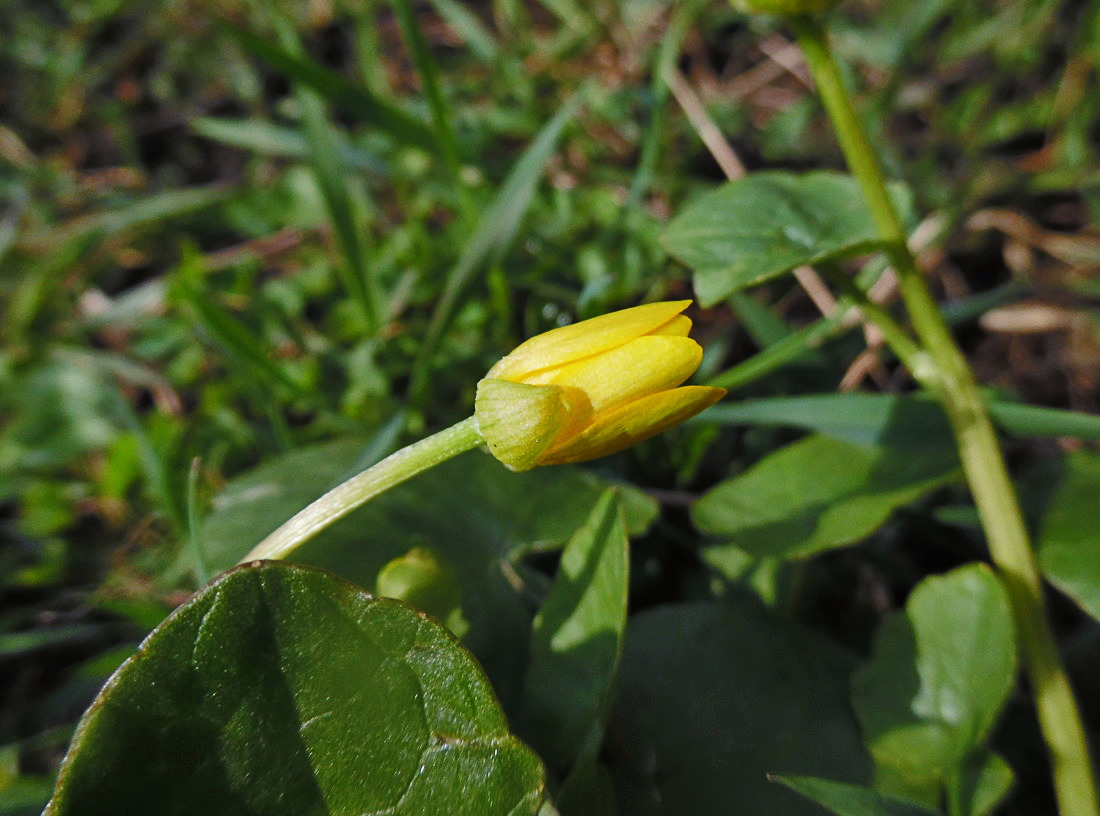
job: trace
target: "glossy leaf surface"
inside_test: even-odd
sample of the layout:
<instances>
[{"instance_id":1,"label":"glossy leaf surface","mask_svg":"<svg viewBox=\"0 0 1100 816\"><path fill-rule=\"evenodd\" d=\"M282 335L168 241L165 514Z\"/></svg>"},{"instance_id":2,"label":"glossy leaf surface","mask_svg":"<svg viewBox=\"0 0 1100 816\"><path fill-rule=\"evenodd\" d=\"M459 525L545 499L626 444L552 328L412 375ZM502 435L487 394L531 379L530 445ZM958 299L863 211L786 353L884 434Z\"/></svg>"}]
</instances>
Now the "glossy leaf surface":
<instances>
[{"instance_id":1,"label":"glossy leaf surface","mask_svg":"<svg viewBox=\"0 0 1100 816\"><path fill-rule=\"evenodd\" d=\"M508 732L506 721L479 666L441 625L400 602L378 598L320 571L273 562L261 562L226 573L170 616L110 680L81 722L47 813L53 815L106 813L307 814L534 814L541 796L542 770L535 755Z\"/></svg>"},{"instance_id":2,"label":"glossy leaf surface","mask_svg":"<svg viewBox=\"0 0 1100 816\"><path fill-rule=\"evenodd\" d=\"M736 291L786 273L796 267L874 251L880 246L877 232L854 179L834 172L816 172L799 175L783 172L757 172L728 183L686 206L671 223L662 238L667 251L695 271L694 287L701 306L709 307ZM905 190L895 186L891 192L896 203L907 213L911 210Z\"/></svg>"},{"instance_id":3,"label":"glossy leaf surface","mask_svg":"<svg viewBox=\"0 0 1100 816\"><path fill-rule=\"evenodd\" d=\"M852 700L875 759L912 784L948 782L950 776L960 772L967 757L983 746L1014 682L1016 671L1015 635L1006 591L988 567L976 563L923 581L911 594L905 612L887 620L876 637L873 658L854 675Z\"/></svg>"},{"instance_id":4,"label":"glossy leaf surface","mask_svg":"<svg viewBox=\"0 0 1100 816\"><path fill-rule=\"evenodd\" d=\"M804 438L766 457L747 472L716 486L693 505L692 518L701 531L731 540L731 546L755 556L799 557L856 542L877 529L893 511L953 478L959 465L951 445L859 445L817 435ZM720 558L721 546L708 550Z\"/></svg>"}]
</instances>

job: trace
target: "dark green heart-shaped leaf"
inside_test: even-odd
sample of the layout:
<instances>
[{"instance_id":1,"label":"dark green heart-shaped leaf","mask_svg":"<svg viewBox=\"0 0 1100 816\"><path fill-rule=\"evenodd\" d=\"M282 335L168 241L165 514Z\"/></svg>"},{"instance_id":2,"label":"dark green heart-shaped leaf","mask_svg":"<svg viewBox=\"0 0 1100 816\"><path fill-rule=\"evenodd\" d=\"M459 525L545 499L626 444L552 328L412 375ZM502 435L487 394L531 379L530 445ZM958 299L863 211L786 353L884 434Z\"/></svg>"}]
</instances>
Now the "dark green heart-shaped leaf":
<instances>
[{"instance_id":1,"label":"dark green heart-shaped leaf","mask_svg":"<svg viewBox=\"0 0 1100 816\"><path fill-rule=\"evenodd\" d=\"M579 528L564 549L557 577L533 624L529 663L522 701L523 732L550 766L566 767L575 758L589 732L602 733L611 688L619 658L623 633L626 625L628 577L628 541L616 488L604 492L586 523Z\"/></svg>"},{"instance_id":2,"label":"dark green heart-shaped leaf","mask_svg":"<svg viewBox=\"0 0 1100 816\"><path fill-rule=\"evenodd\" d=\"M1096 521L1100 514L1100 455L1092 451L1079 451L1067 457L1060 465L1059 483L1045 512L1038 538L1040 563L1047 577L1060 589L1078 602L1082 608L1095 618L1100 619L1100 541L1096 529Z\"/></svg>"},{"instance_id":3,"label":"dark green heart-shaped leaf","mask_svg":"<svg viewBox=\"0 0 1100 816\"><path fill-rule=\"evenodd\" d=\"M109 681L80 723L47 814L263 814L267 816L315 814L535 814L541 797L542 771L537 757L508 732L505 718L480 667L441 625L396 600L378 599L324 572L280 563L262 562L225 573L167 619Z\"/></svg>"},{"instance_id":4,"label":"dark green heart-shaped leaf","mask_svg":"<svg viewBox=\"0 0 1100 816\"><path fill-rule=\"evenodd\" d=\"M875 251L880 247L877 231L854 178L831 172L814 172L801 175L778 171L757 172L728 183L688 205L671 222L662 239L668 252L694 270L695 291L702 306L712 306L736 291L781 275L803 264L812 264ZM912 210L910 197L901 185L892 185L890 192L896 206L908 217Z\"/></svg>"},{"instance_id":5,"label":"dark green heart-shaped leaf","mask_svg":"<svg viewBox=\"0 0 1100 816\"><path fill-rule=\"evenodd\" d=\"M605 751L620 794L620 813L635 816L711 816L728 813L740 816L781 816L816 813L817 809L767 781L767 773L809 774L856 783L869 782L870 761L862 749L847 694L853 659L826 640L787 621L770 616L750 599L732 598L724 602L659 607L630 617L620 671L617 703Z\"/></svg>"},{"instance_id":6,"label":"dark green heart-shaped leaf","mask_svg":"<svg viewBox=\"0 0 1100 816\"><path fill-rule=\"evenodd\" d=\"M976 563L921 582L909 597L904 614L887 619L876 637L873 658L854 675L852 699L869 747L878 762L892 769L911 784L948 782L948 776L959 772L968 756L983 745L1014 682L1016 666L1014 630L1006 591L988 567Z\"/></svg>"},{"instance_id":7,"label":"dark green heart-shaped leaf","mask_svg":"<svg viewBox=\"0 0 1100 816\"><path fill-rule=\"evenodd\" d=\"M731 540L730 546L756 557L799 557L859 541L881 526L893 511L953 478L959 464L949 438L923 445L890 444L858 445L818 435L797 441L763 459L747 472L716 486L693 505L692 518L701 531ZM723 546L708 548L708 560L722 569ZM730 554L730 563L743 560Z\"/></svg>"}]
</instances>

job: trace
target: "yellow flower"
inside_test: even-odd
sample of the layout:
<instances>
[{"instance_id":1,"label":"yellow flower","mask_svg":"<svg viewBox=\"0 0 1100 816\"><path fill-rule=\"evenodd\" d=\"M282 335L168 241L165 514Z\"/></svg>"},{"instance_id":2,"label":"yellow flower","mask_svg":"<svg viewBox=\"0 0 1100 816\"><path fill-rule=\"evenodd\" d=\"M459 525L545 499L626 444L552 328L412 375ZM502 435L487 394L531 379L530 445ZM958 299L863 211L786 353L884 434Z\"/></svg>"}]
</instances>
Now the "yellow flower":
<instances>
[{"instance_id":1,"label":"yellow flower","mask_svg":"<svg viewBox=\"0 0 1100 816\"><path fill-rule=\"evenodd\" d=\"M726 393L725 389L703 386L679 386L698 368L703 349L687 336L692 322L681 314L692 301L653 303L623 310L543 333L524 342L490 369L477 388L474 413L482 436L494 456L517 472L539 465L584 461L617 452L683 421L719 401Z\"/></svg>"}]
</instances>

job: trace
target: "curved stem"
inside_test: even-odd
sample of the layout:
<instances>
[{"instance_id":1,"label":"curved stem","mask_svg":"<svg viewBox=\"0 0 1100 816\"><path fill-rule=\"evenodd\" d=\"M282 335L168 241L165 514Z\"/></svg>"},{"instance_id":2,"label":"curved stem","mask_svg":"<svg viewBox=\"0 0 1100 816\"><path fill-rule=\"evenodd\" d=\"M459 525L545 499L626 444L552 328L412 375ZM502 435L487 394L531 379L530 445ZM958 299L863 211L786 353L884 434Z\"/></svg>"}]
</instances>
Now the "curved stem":
<instances>
[{"instance_id":1,"label":"curved stem","mask_svg":"<svg viewBox=\"0 0 1100 816\"><path fill-rule=\"evenodd\" d=\"M911 372L922 384L938 395L952 424L964 470L987 537L990 552L1009 593L1024 661L1031 677L1039 721L1050 755L1059 810L1065 816L1099 816L1100 809L1081 717L1047 619L1040 572L993 426L972 371L951 335L906 243L905 231L887 193L885 179L869 139L857 117L820 23L812 17L797 17L791 22L850 168L860 184L878 230L899 277L899 287L919 341L926 351L929 364L926 370Z\"/></svg>"},{"instance_id":2,"label":"curved stem","mask_svg":"<svg viewBox=\"0 0 1100 816\"><path fill-rule=\"evenodd\" d=\"M402 449L334 488L302 510L268 536L241 559L241 563L259 559L282 559L310 538L377 495L428 469L481 444L482 439L474 418L470 417L452 426Z\"/></svg>"}]
</instances>

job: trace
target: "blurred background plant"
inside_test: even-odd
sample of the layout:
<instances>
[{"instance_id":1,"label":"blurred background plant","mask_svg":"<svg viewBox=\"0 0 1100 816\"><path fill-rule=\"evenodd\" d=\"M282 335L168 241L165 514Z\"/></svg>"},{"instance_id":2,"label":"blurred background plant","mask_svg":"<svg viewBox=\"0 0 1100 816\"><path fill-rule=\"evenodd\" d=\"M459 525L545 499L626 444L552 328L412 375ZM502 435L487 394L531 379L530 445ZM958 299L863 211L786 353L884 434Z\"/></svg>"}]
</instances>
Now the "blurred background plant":
<instances>
[{"instance_id":1,"label":"blurred background plant","mask_svg":"<svg viewBox=\"0 0 1100 816\"><path fill-rule=\"evenodd\" d=\"M106 677L174 606L324 487L405 443L469 415L478 378L518 341L557 325L649 299L692 297L691 273L660 242L671 217L724 179L751 170L841 169L843 163L792 37L780 22L742 14L722 3L404 0L255 4L76 2L45 4L14 0L0 38L0 310L0 677L0 813L37 812L45 802L77 717ZM849 0L830 15L830 27L889 175L905 183L917 214L913 243L981 381L1007 400L1077 412L1017 417L1009 453L1058 587L1054 617L1091 726L1100 724L1097 653L1100 552L1086 545L1100 495L1093 415L1100 409L1100 262L1097 64L1100 4L1024 1L893 4ZM949 462L903 485L881 513L842 542L809 543L801 553L832 551L794 562L719 544L732 522L684 512L703 491L772 457L799 435L784 424L821 431L830 414L787 397L840 390L908 393L909 377L859 331L841 329L830 293L803 275L723 294L693 315L706 355L701 374L734 388L726 405L685 428L585 469L647 492L633 526L631 612L657 615L749 589L771 610L758 631L795 622L841 648L820 660L847 679L853 654L867 656L877 627L920 580L982 556L975 518ZM1004 813L1049 810L1050 787L1026 698L1013 695L993 740L1017 775ZM525 593L540 599L569 526L551 534L534 524L514 565ZM714 812L732 795L711 778L662 790L668 813ZM651 616L623 671L649 667L674 621ZM478 651L475 618L472 644L509 709L515 677ZM871 408L833 402L837 425L873 425ZM619 746L607 763L620 787L642 774ZM743 803L780 801L794 813L801 802L775 785ZM626 683L619 718L657 691ZM408 528L395 556L437 543ZM691 606L705 631L724 611ZM470 624L451 601L435 614ZM626 796L621 812L659 812ZM714 676L736 655L717 649ZM801 772L796 761L766 770ZM353 576L373 588L370 568ZM712 753L734 749L719 737Z\"/></svg>"}]
</instances>

